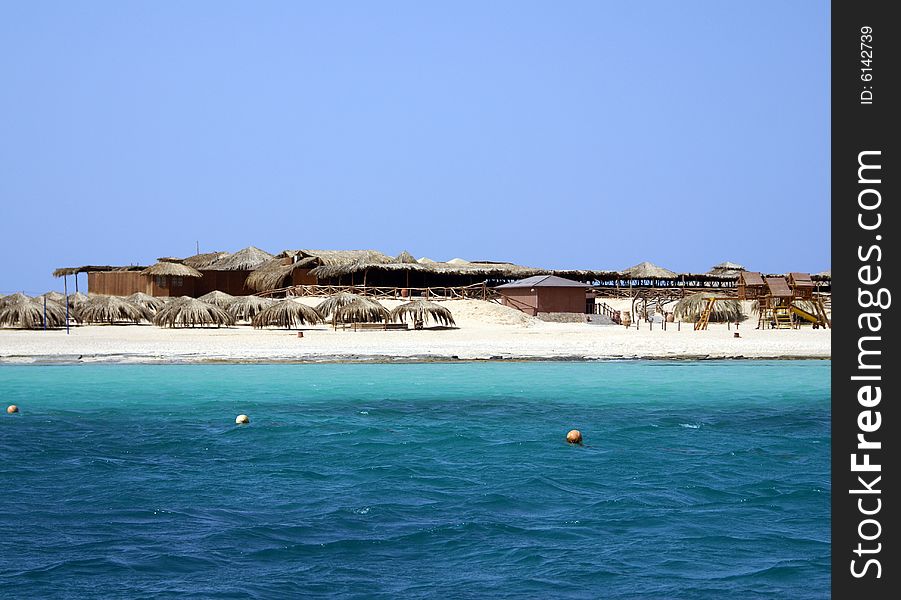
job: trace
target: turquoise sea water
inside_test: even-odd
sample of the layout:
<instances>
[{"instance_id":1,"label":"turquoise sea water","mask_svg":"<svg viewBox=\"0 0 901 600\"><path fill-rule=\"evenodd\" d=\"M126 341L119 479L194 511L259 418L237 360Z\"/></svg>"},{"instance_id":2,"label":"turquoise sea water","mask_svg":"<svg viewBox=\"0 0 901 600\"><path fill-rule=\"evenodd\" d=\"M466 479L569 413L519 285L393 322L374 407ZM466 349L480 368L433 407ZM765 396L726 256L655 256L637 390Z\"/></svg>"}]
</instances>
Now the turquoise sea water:
<instances>
[{"instance_id":1,"label":"turquoise sea water","mask_svg":"<svg viewBox=\"0 0 901 600\"><path fill-rule=\"evenodd\" d=\"M823 598L829 595L830 511L830 363L822 361L640 362L275 365L0 366L0 403L20 405L21 413L0 418L0 597L132 598L170 596L205 598L367 597L656 598ZM563 437L573 427L584 432L585 446L568 446ZM250 415L250 426L233 425L238 413Z\"/></svg>"}]
</instances>

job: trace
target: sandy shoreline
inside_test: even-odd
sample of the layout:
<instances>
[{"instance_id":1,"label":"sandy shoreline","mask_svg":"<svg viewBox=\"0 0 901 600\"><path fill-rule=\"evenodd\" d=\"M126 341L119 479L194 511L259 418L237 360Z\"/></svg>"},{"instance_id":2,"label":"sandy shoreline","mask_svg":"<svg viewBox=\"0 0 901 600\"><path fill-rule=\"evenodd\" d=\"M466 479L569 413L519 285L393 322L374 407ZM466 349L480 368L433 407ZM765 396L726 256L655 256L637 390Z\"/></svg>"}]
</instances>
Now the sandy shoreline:
<instances>
[{"instance_id":1,"label":"sandy shoreline","mask_svg":"<svg viewBox=\"0 0 901 600\"><path fill-rule=\"evenodd\" d=\"M245 324L230 328L163 329L150 325L98 325L73 327L69 336L64 330L40 331L0 329L0 364L101 363L195 363L236 362L240 363L367 362L417 362L457 360L601 360L624 359L828 359L831 355L831 331L806 327L796 330L756 330L753 320L739 326L740 338L734 338L735 328L712 323L708 331L696 332L689 323L669 324L666 331L656 322L651 330L646 322L638 329L612 325L547 323L500 305L471 300L445 302L453 312L459 328L416 331L335 331L323 325L303 329L302 339L295 330L255 330Z\"/></svg>"}]
</instances>

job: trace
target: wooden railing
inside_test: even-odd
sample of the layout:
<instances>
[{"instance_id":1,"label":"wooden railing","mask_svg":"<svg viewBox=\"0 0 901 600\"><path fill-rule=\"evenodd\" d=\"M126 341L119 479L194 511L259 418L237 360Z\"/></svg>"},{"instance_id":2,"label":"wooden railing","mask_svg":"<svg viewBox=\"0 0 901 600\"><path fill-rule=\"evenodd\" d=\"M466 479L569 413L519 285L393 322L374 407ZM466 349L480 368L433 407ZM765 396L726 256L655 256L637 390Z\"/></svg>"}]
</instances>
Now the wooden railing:
<instances>
[{"instance_id":1,"label":"wooden railing","mask_svg":"<svg viewBox=\"0 0 901 600\"><path fill-rule=\"evenodd\" d=\"M596 302L595 305L597 313L604 315L611 319L615 324L622 324L620 312L604 302Z\"/></svg>"},{"instance_id":2,"label":"wooden railing","mask_svg":"<svg viewBox=\"0 0 901 600\"><path fill-rule=\"evenodd\" d=\"M298 285L263 291L254 295L265 297L273 297L290 296L294 297L315 296L327 296L340 293L350 293L380 299L409 300L415 298L439 300L464 299L476 299L490 301L496 301L501 297L496 291L485 284L475 284L475 285L455 287L411 287L407 288L395 287L320 285Z\"/></svg>"}]
</instances>

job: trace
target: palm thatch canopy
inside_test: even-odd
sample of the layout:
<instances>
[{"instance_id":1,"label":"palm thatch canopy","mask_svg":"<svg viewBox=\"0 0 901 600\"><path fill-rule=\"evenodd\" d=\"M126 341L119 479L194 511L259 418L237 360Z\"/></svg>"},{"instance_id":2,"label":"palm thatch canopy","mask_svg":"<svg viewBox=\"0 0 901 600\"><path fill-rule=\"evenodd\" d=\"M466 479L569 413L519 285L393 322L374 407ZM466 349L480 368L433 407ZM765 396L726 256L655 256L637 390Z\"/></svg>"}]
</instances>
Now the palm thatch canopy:
<instances>
[{"instance_id":1,"label":"palm thatch canopy","mask_svg":"<svg viewBox=\"0 0 901 600\"><path fill-rule=\"evenodd\" d=\"M267 252L253 246L248 247L219 259L204 267L208 270L223 271L248 271L256 269L271 260L273 256Z\"/></svg>"},{"instance_id":2,"label":"palm thatch canopy","mask_svg":"<svg viewBox=\"0 0 901 600\"><path fill-rule=\"evenodd\" d=\"M417 260L413 255L406 251L402 251L396 258L395 256L395 262L401 264L417 264Z\"/></svg>"},{"instance_id":3,"label":"palm thatch canopy","mask_svg":"<svg viewBox=\"0 0 901 600\"><path fill-rule=\"evenodd\" d=\"M36 298L46 298L55 302L61 303L65 301L66 297L61 293L57 291L50 291Z\"/></svg>"},{"instance_id":4,"label":"palm thatch canopy","mask_svg":"<svg viewBox=\"0 0 901 600\"><path fill-rule=\"evenodd\" d=\"M147 308L134 304L120 297L101 295L91 295L84 303L79 305L77 309L79 319L84 322L93 323L112 323L125 321L137 323L142 320L152 321L154 313Z\"/></svg>"},{"instance_id":5,"label":"palm thatch canopy","mask_svg":"<svg viewBox=\"0 0 901 600\"><path fill-rule=\"evenodd\" d=\"M257 296L241 296L235 298L227 305L226 310L236 321L249 321L263 310L273 304L274 300Z\"/></svg>"},{"instance_id":6,"label":"palm thatch canopy","mask_svg":"<svg viewBox=\"0 0 901 600\"><path fill-rule=\"evenodd\" d=\"M147 309L153 313L155 313L167 303L163 299L146 294L142 292L137 292L125 298L133 304Z\"/></svg>"},{"instance_id":7,"label":"palm thatch canopy","mask_svg":"<svg viewBox=\"0 0 901 600\"><path fill-rule=\"evenodd\" d=\"M153 319L153 323L158 326L165 327L209 326L213 325L220 326L228 326L234 324L234 319L223 309L190 297L183 296L169 302L161 309L157 313Z\"/></svg>"},{"instance_id":8,"label":"palm thatch canopy","mask_svg":"<svg viewBox=\"0 0 901 600\"><path fill-rule=\"evenodd\" d=\"M361 298L358 294L342 292L330 296L318 304L316 307L317 312L325 319L332 319L336 316L336 312L341 308L349 303Z\"/></svg>"},{"instance_id":9,"label":"palm thatch canopy","mask_svg":"<svg viewBox=\"0 0 901 600\"><path fill-rule=\"evenodd\" d=\"M156 262L156 264L141 271L141 275L154 276L194 277L199 278L203 276L198 270L194 268L179 262L166 261Z\"/></svg>"},{"instance_id":10,"label":"palm thatch canopy","mask_svg":"<svg viewBox=\"0 0 901 600\"><path fill-rule=\"evenodd\" d=\"M627 279L675 279L678 277L676 273L672 271L649 262L645 261L624 270L620 273Z\"/></svg>"},{"instance_id":11,"label":"palm thatch canopy","mask_svg":"<svg viewBox=\"0 0 901 600\"><path fill-rule=\"evenodd\" d=\"M79 305L88 300L89 296L81 292L76 292L71 294L67 298L67 302L70 307L75 307Z\"/></svg>"},{"instance_id":12,"label":"palm thatch canopy","mask_svg":"<svg viewBox=\"0 0 901 600\"><path fill-rule=\"evenodd\" d=\"M226 309L231 302L236 298L236 297L218 290L214 290L197 298L203 302Z\"/></svg>"},{"instance_id":13,"label":"palm thatch canopy","mask_svg":"<svg viewBox=\"0 0 901 600\"><path fill-rule=\"evenodd\" d=\"M260 311L251 321L254 328L273 326L288 328L294 328L299 324L315 324L321 322L321 317L316 310L290 298L287 298L274 303Z\"/></svg>"},{"instance_id":14,"label":"palm thatch canopy","mask_svg":"<svg viewBox=\"0 0 901 600\"><path fill-rule=\"evenodd\" d=\"M281 258L277 258L269 260L251 273L250 273L245 282L245 286L250 289L257 291L263 291L275 289L283 287L287 279L298 265L291 263L285 264L285 260Z\"/></svg>"},{"instance_id":15,"label":"palm thatch canopy","mask_svg":"<svg viewBox=\"0 0 901 600\"><path fill-rule=\"evenodd\" d=\"M708 271L708 275L724 277L738 277L738 274L746 270L744 266L736 263L726 261L712 267L710 271Z\"/></svg>"},{"instance_id":16,"label":"palm thatch canopy","mask_svg":"<svg viewBox=\"0 0 901 600\"><path fill-rule=\"evenodd\" d=\"M75 267L64 267L58 268L53 271L52 275L57 278L85 272L97 272L101 271L105 272L110 271L116 272L127 271L140 271L146 268L145 266L132 265L124 266L98 265L84 265Z\"/></svg>"},{"instance_id":17,"label":"palm thatch canopy","mask_svg":"<svg viewBox=\"0 0 901 600\"><path fill-rule=\"evenodd\" d=\"M66 325L66 312L65 307L51 300L37 300L20 293L5 297L0 305L0 326L33 329L40 329L44 327L44 318L46 313L46 324L49 329Z\"/></svg>"},{"instance_id":18,"label":"palm thatch canopy","mask_svg":"<svg viewBox=\"0 0 901 600\"><path fill-rule=\"evenodd\" d=\"M403 304L397 307L390 312L390 319L393 321L401 321L406 322L408 318L413 321L415 327L420 328L430 319L443 326L450 326L455 324L451 311L444 307L436 303L426 300L419 299Z\"/></svg>"},{"instance_id":19,"label":"palm thatch canopy","mask_svg":"<svg viewBox=\"0 0 901 600\"><path fill-rule=\"evenodd\" d=\"M387 321L390 317L389 311L382 305L376 301L365 297L359 297L345 304L336 310L332 322L351 323L380 322Z\"/></svg>"},{"instance_id":20,"label":"palm thatch canopy","mask_svg":"<svg viewBox=\"0 0 901 600\"><path fill-rule=\"evenodd\" d=\"M183 259L182 263L198 270L205 269L220 260L230 256L230 252L219 251L217 252L201 253Z\"/></svg>"},{"instance_id":21,"label":"palm thatch canopy","mask_svg":"<svg viewBox=\"0 0 901 600\"><path fill-rule=\"evenodd\" d=\"M692 322L697 321L707 304L710 294L702 292L684 297L675 304L673 314L675 318ZM714 304L709 320L713 322L737 322L745 319L740 303L736 300L717 300Z\"/></svg>"}]
</instances>

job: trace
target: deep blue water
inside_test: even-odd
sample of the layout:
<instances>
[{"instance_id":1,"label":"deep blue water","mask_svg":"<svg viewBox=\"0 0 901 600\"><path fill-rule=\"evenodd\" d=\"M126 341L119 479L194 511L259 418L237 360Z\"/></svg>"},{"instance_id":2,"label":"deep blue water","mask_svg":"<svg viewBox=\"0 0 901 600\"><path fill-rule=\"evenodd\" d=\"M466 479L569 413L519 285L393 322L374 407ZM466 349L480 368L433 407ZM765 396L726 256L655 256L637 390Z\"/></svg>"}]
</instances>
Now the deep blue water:
<instances>
[{"instance_id":1,"label":"deep blue water","mask_svg":"<svg viewBox=\"0 0 901 600\"><path fill-rule=\"evenodd\" d=\"M174 596L205 598L363 597L818 598L829 596L830 514L830 362L819 361L648 362L335 365L0 366L0 404L19 404L21 413L0 418L0 596L97 598ZM584 447L566 445L564 435L573 427L584 432ZM250 426L233 425L238 413L250 415Z\"/></svg>"}]
</instances>

